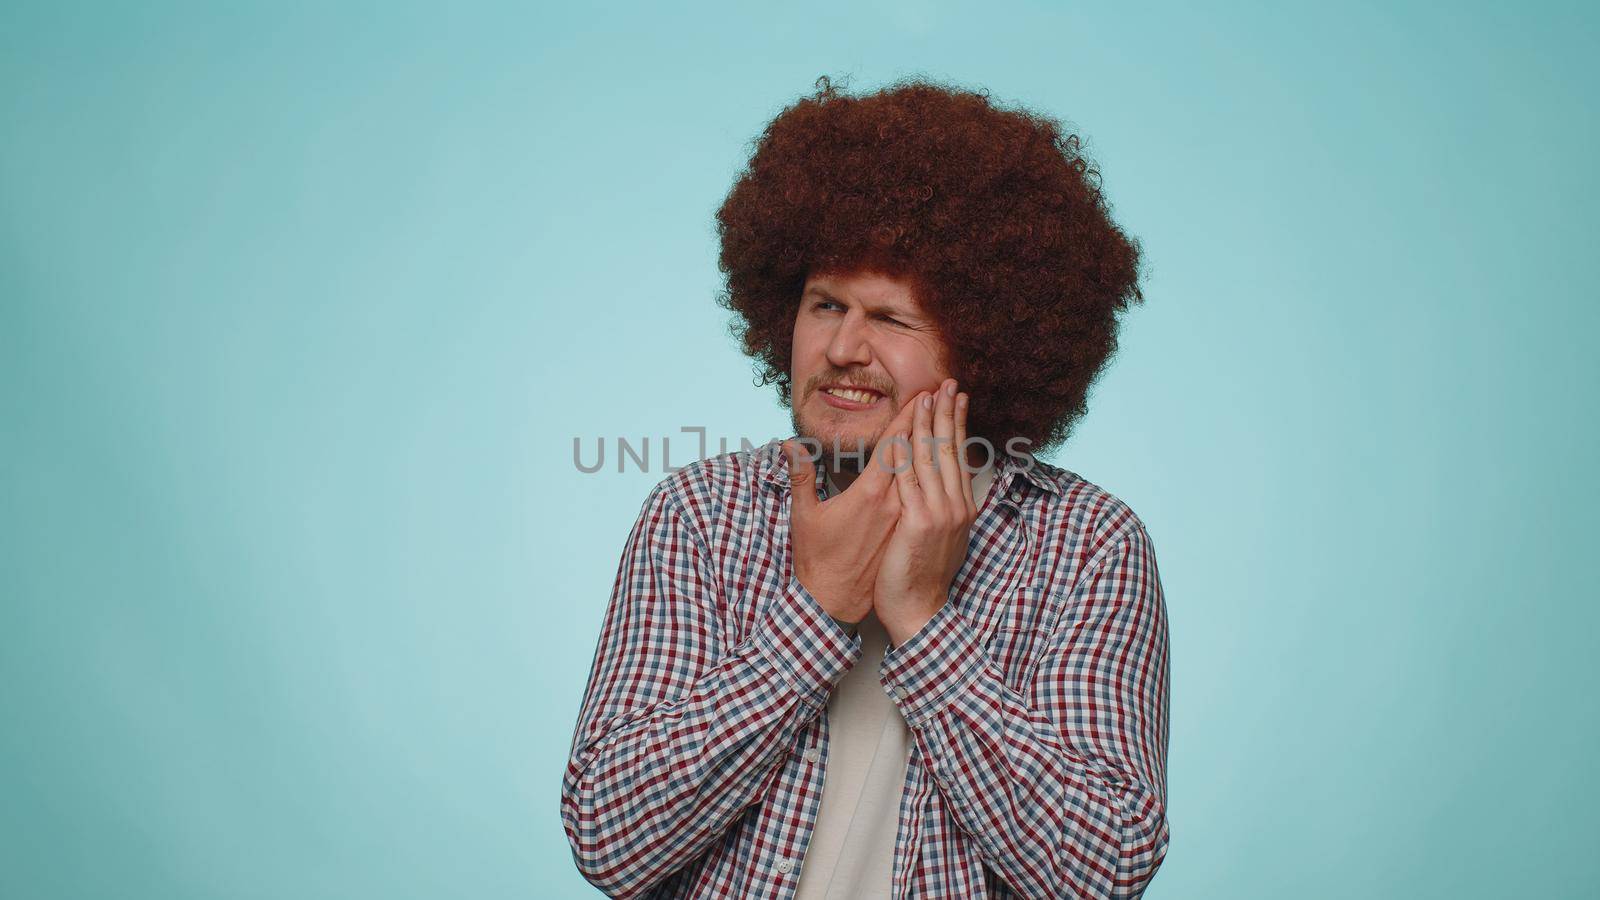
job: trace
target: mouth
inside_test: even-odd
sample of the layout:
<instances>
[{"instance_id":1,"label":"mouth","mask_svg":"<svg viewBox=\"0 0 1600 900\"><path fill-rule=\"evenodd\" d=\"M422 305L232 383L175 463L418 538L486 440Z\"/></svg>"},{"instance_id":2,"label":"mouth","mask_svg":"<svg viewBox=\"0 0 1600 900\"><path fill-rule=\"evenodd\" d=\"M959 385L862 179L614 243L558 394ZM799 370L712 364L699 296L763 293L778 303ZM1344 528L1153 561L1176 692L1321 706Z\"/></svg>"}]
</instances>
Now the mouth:
<instances>
[{"instance_id":1,"label":"mouth","mask_svg":"<svg viewBox=\"0 0 1600 900\"><path fill-rule=\"evenodd\" d=\"M854 411L871 409L880 403L886 396L882 393L868 389L842 386L825 386L817 389L825 403L836 408Z\"/></svg>"}]
</instances>

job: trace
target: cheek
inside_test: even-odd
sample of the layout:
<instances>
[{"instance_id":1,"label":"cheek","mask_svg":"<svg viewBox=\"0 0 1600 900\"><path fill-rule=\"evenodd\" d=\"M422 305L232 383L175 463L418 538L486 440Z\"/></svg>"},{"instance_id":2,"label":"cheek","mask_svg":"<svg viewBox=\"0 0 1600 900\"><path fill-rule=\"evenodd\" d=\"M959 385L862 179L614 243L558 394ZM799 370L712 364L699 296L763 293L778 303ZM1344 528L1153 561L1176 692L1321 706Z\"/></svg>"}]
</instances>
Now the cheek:
<instances>
[{"instance_id":1,"label":"cheek","mask_svg":"<svg viewBox=\"0 0 1600 900\"><path fill-rule=\"evenodd\" d=\"M919 343L910 343L885 349L883 358L886 368L904 397L908 398L919 391L936 389L944 376L933 353Z\"/></svg>"},{"instance_id":2,"label":"cheek","mask_svg":"<svg viewBox=\"0 0 1600 900\"><path fill-rule=\"evenodd\" d=\"M797 370L803 367L809 368L814 357L819 355L821 351L812 330L798 323L792 333L790 349L791 363L791 369Z\"/></svg>"}]
</instances>

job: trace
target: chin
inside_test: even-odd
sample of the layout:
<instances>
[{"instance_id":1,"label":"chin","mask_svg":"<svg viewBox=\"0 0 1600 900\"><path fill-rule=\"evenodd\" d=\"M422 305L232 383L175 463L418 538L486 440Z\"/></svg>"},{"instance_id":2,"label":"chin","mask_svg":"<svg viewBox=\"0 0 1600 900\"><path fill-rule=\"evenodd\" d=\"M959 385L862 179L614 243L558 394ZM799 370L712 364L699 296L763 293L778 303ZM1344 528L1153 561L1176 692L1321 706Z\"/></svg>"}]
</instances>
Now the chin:
<instances>
[{"instance_id":1,"label":"chin","mask_svg":"<svg viewBox=\"0 0 1600 900\"><path fill-rule=\"evenodd\" d=\"M853 455L859 442L861 446L863 463L870 458L881 433L881 428L857 429L823 426L819 427L813 423L801 422L796 429L796 434L809 440L815 441L820 445L823 460L832 459L835 442L842 452Z\"/></svg>"}]
</instances>

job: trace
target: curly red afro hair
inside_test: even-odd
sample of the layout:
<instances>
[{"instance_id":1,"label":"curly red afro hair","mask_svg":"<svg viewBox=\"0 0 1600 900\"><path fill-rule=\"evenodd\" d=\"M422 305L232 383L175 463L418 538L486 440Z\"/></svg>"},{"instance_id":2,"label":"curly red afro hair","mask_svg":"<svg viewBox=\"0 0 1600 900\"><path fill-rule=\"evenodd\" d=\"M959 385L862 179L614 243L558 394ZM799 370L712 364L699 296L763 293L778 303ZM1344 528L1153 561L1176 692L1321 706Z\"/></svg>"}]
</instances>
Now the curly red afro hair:
<instances>
[{"instance_id":1,"label":"curly red afro hair","mask_svg":"<svg viewBox=\"0 0 1600 900\"><path fill-rule=\"evenodd\" d=\"M1080 140L1051 118L992 105L987 94L950 88L916 77L859 98L841 94L824 75L815 89L770 122L717 215L726 288L717 301L735 314L731 330L758 364L760 384L777 383L782 404L791 404L790 350L801 291L809 274L873 271L908 279L947 346L946 366L972 398L969 431L998 447L1015 436L1027 437L1036 451L1060 444L1086 410L1089 389L1117 348L1117 315L1138 300L1139 246L1111 221L1095 167L1080 151Z\"/></svg>"}]
</instances>

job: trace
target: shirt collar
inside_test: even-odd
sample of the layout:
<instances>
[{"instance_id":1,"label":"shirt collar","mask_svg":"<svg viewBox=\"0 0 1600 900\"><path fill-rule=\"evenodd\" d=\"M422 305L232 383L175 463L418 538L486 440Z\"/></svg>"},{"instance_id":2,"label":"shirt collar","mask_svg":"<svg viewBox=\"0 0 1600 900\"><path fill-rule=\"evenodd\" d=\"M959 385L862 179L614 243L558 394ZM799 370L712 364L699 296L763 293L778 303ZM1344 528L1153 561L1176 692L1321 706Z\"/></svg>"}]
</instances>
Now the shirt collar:
<instances>
[{"instance_id":1,"label":"shirt collar","mask_svg":"<svg viewBox=\"0 0 1600 900\"><path fill-rule=\"evenodd\" d=\"M1021 484L1026 483L1053 495L1061 495L1061 486L1046 470L1047 464L1031 456L1006 454L1002 449L996 465L996 472L990 491L1014 495ZM755 459L764 484L787 490L789 483L787 462L784 455L781 439L774 439L755 452Z\"/></svg>"}]
</instances>

